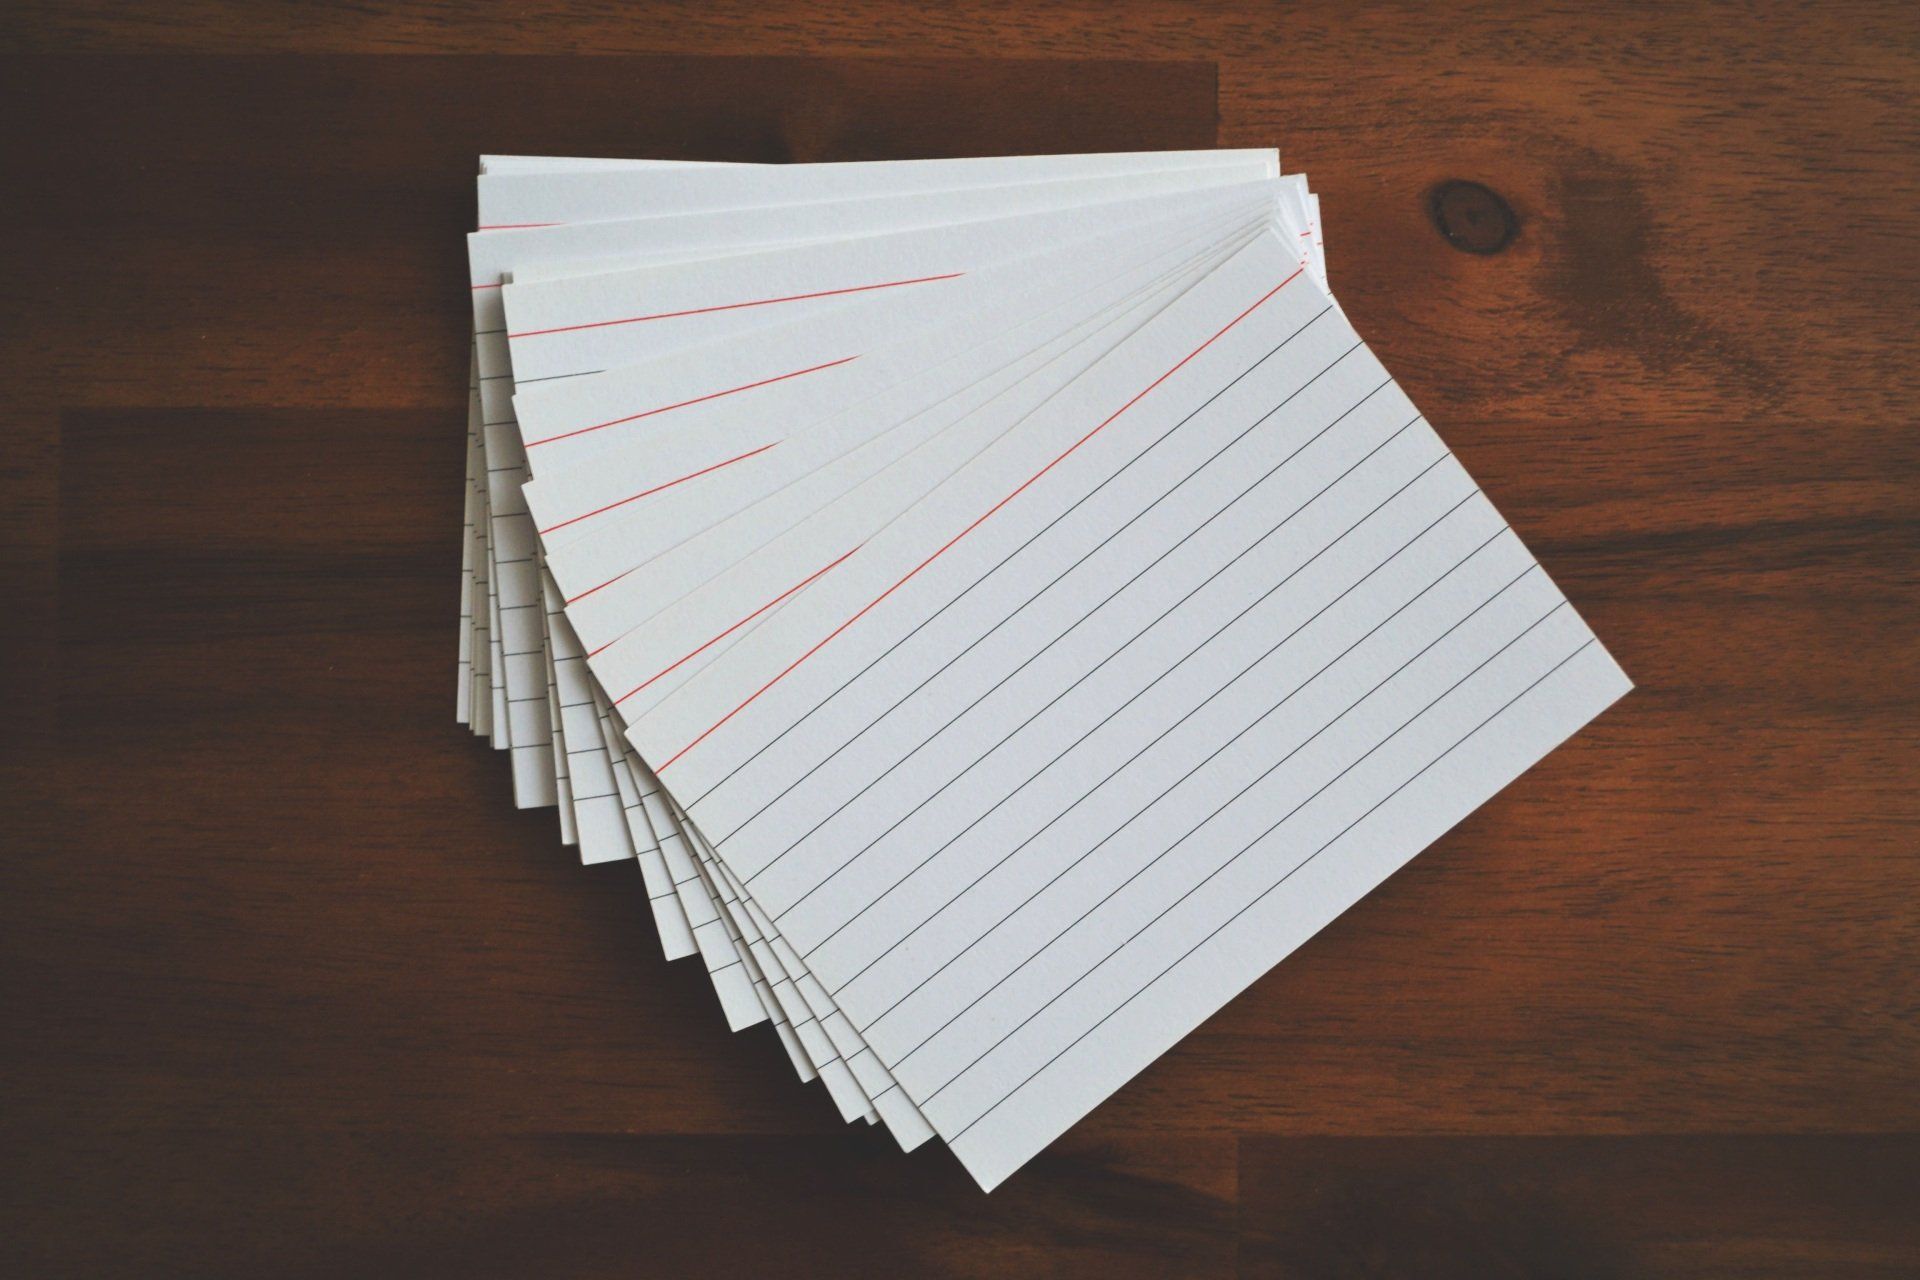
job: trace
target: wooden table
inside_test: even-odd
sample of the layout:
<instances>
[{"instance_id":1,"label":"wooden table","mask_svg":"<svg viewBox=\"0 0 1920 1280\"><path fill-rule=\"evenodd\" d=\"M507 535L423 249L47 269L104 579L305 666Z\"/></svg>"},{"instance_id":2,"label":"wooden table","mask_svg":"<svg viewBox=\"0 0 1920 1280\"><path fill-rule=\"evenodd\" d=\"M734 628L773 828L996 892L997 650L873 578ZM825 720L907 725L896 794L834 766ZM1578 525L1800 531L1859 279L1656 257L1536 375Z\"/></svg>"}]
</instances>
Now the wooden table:
<instances>
[{"instance_id":1,"label":"wooden table","mask_svg":"<svg viewBox=\"0 0 1920 1280\"><path fill-rule=\"evenodd\" d=\"M197 0L142 11L92 0L31 0L7 22L0 149L9 304L0 308L5 664L3 1267L11 1275L1891 1276L1920 1274L1920 969L1915 298L1920 291L1920 24L1911 5L1706 5L1533 17L1530 6L1076 4L674 6L543 0L491 10L419 0L286 8ZM1218 144L1278 145L1324 196L1331 274L1346 308L1641 687L1233 1004L989 1198L937 1146L903 1157L881 1131L841 1126L820 1089L799 1087L767 1028L727 1035L698 969L661 960L633 868L570 866L549 814L511 809L505 763L451 724L470 170L480 150L790 160Z\"/></svg>"}]
</instances>

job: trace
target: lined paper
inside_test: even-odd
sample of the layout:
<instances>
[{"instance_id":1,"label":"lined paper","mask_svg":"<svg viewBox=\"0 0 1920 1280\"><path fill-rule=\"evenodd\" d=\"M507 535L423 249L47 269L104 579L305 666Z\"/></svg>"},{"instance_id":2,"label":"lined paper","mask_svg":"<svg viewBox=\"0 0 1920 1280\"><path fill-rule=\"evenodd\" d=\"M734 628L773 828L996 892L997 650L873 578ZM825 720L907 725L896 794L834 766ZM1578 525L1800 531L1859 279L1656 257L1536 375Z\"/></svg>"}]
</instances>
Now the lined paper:
<instances>
[{"instance_id":1,"label":"lined paper","mask_svg":"<svg viewBox=\"0 0 1920 1280\"><path fill-rule=\"evenodd\" d=\"M1058 1058L1125 1057L1130 1042L1096 1027L1114 1019L1155 1047L1207 1013L1174 983L1136 1014L1100 998L1166 981L1148 971L1171 950L1232 956L1256 903L1226 891L1256 868L1289 872L1361 821L1401 860L1445 828L1417 802L1433 797L1424 769L1484 797L1509 780L1479 755L1441 755L1492 715L1542 753L1626 689L1624 679L1538 569L1517 582L1512 551L1460 559L1501 527L1444 447L1277 238L1268 235L1097 370L1040 423L950 483L632 727L634 741L900 1082L982 1180L1079 1116L1026 1103L997 1119ZM1330 612L1331 593L1367 573L1428 597L1360 645L1361 603ZM1146 779L1184 776L1218 752L1250 775L1210 767L1118 828L1107 796L1136 796ZM1294 648L1246 669L1230 703L1205 686L1275 628L1297 629ZM1003 865L998 857L1048 823L1041 856ZM1144 365L1176 375L1126 394ZM1000 938L1046 939L1026 955ZM1298 671L1325 667L1318 684L1297 686ZM1282 958L1253 949L1259 972ZM1133 759L1109 780L1098 766Z\"/></svg>"},{"instance_id":2,"label":"lined paper","mask_svg":"<svg viewBox=\"0 0 1920 1280\"><path fill-rule=\"evenodd\" d=\"M457 717L529 761L546 748L544 783L584 859L635 863L666 955L700 957L730 1028L769 1022L802 1081L818 1081L843 1120L884 1124L904 1149L938 1139L990 1190L1343 911L1629 690L1627 677L1332 300L1317 197L1267 153L1183 154L892 166L844 166L654 171L541 160L488 172L474 247L476 310ZM742 238L673 245L644 238L706 209ZM524 803L544 785L519 767L514 782ZM894 228L868 200L922 223Z\"/></svg>"},{"instance_id":3,"label":"lined paper","mask_svg":"<svg viewBox=\"0 0 1920 1280\"><path fill-rule=\"evenodd\" d=\"M513 664L514 654L526 655L525 637L509 640L506 674L508 708L531 714L543 704L548 714L547 738L524 730L514 742L516 753L551 750L564 837L579 844L583 860L593 862L639 855L668 955L684 954L690 946L703 956L721 991L730 1024L739 1027L769 1016L784 1035L787 1023L768 990L779 991L779 974L758 974L738 947L738 930L752 927L747 919L731 918L709 875L696 875L674 843L673 821L656 818L644 832L610 780L610 760L602 766L594 747L570 747L563 717L586 711L576 688L562 696L558 680L572 677L573 648L564 638L546 653L549 695L532 674ZM497 609L509 621L530 622L535 607L551 607L544 598L535 598L527 583L543 567L542 549L532 544L530 523L521 517L508 428L515 426L510 416L487 422L493 514L491 528L503 551L494 555L495 566L512 566L500 573ZM759 1010L739 990L740 971L745 971L761 1001ZM642 807L655 789L642 770L634 777ZM476 300L476 328L486 353L485 301ZM1036 204L1042 207L1060 200L1058 183ZM1099 205L1106 220L1123 221L1112 203ZM487 387L498 397L506 383L496 377ZM713 219L702 219L703 235L714 237ZM583 788L574 786L574 771L585 773ZM545 630L550 638L556 631L549 611ZM678 909L668 905L668 889L679 899ZM649 833L659 842L657 849L642 842ZM1101 187L1084 194L1112 194Z\"/></svg>"},{"instance_id":4,"label":"lined paper","mask_svg":"<svg viewBox=\"0 0 1920 1280\"><path fill-rule=\"evenodd\" d=\"M524 231L472 240L474 318L483 398L490 610L493 698L506 713L500 737L514 752L516 797L523 806L559 802L563 839L580 845L582 860L593 862L639 855L655 902L667 873L656 839L616 797L611 758L588 744L567 747L562 704L582 706L565 651L555 657L545 639L553 630L552 616L542 619L541 562L518 492L525 471L509 405L514 383L500 339L499 273L507 266L536 267L592 255L645 250L649 261L683 259L773 239L818 237L832 225L882 229L966 214L978 194L949 190L937 204L924 195L886 196L835 206L831 224L817 207L794 210L774 221L765 209L717 210L699 216ZM1079 183L1052 181L1005 190L995 210L1055 208L1075 197L1089 200L1165 186L1164 179L1128 179L1124 171L1153 165L1101 164L1124 175ZM1198 187L1270 171L1270 158L1251 164L1211 155L1184 171ZM863 166L852 190L890 192L889 166ZM671 908L662 906L660 923L670 955L685 948ZM554 216L577 217L580 210L561 201L547 207ZM1060 173L1073 166L1025 165L1029 173ZM585 789L573 789L570 774L577 769L587 774Z\"/></svg>"},{"instance_id":5,"label":"lined paper","mask_svg":"<svg viewBox=\"0 0 1920 1280\"><path fill-rule=\"evenodd\" d=\"M917 367L933 354L961 345L955 336L942 333L928 339L902 344L906 352L883 353L871 359L863 358L861 371L887 370L890 366ZM835 1029L834 1048L852 1064L869 1067L862 1082L869 1090L889 1090L892 1083L883 1073L852 1029L841 1019L827 1024ZM805 990L812 977L802 966L789 957L784 965L763 955L760 960L777 996L786 997L788 1015L805 1032L809 1010L793 1003L787 988L782 985L783 976L792 980L797 990ZM962 387L982 370L991 366L992 359L981 363L980 352L975 351L971 362L961 362L957 368L946 370L944 388ZM932 1133L918 1119L917 1114L906 1117L888 1116L889 1123L902 1138L903 1145L909 1145ZM751 913L739 914L730 913L758 955L760 928L752 918ZM675 491L675 498L701 506L713 507L713 494L696 491L690 487ZM939 401L948 394L937 385L931 389L919 389L917 403L929 397ZM1004 360L1013 352L1025 350L1017 335L1011 344L1003 342L998 358ZM594 602L614 602L620 597L617 590L610 590L594 593ZM1107 283L1108 290L1118 290L1123 293L1133 285L1133 280L1123 278ZM638 575L632 580L637 586L658 587L660 579L656 576L643 580ZM1096 293L1093 297L1081 299L1083 306L1097 308L1102 305L1102 294ZM721 441L711 445L722 455L732 453L737 446ZM632 646L622 645L611 646L622 652L605 654L605 661L615 661ZM700 573L698 567L687 564L683 555L680 570L682 576ZM965 407L965 399L948 399L942 407L951 410ZM888 485L888 494L896 499L900 496L901 486L897 481ZM728 479L738 479L745 468L731 468L727 473ZM796 490L810 487L802 483L789 486L787 496L792 498ZM677 472L693 463L677 462L668 469ZM1047 385L1058 385L1065 375L1056 369L1054 382ZM787 455L790 467L794 458L804 457L789 450ZM1139 273L1142 279L1154 266L1163 264L1150 264ZM552 552L556 557L570 548L563 545ZM662 440L658 447L671 452L671 444ZM870 401L863 406L871 414L874 410L874 402ZM892 452L898 452L907 446L897 441ZM614 695L615 706L624 701L624 695ZM1056 326L1067 321L1056 315L1053 319ZM883 406L890 402L897 413L900 409L899 403L882 401ZM867 460L869 471L877 461L869 456ZM887 1095L897 1103L903 1101L889 1091ZM1189 263L1183 268L1190 274L1194 268ZM538 482L529 491L530 496L542 482ZM756 411L763 418L765 410L763 406ZM865 432L855 432L852 438L859 438ZM667 686L656 682L656 691ZM805 463L799 463L800 469L806 471ZM912 1125L911 1131L903 1127L907 1123ZM624 587L629 584L623 580L618 586ZM1070 312L1068 319L1080 312ZM827 1060L816 1057L824 1065ZM745 451L749 445L739 445ZM549 564L559 564L557 558ZM662 598L672 598L670 592ZM736 487L735 496L741 496ZM902 358L908 362L901 366ZM732 532L739 533L737 526ZM826 478L824 471L819 476Z\"/></svg>"},{"instance_id":6,"label":"lined paper","mask_svg":"<svg viewBox=\"0 0 1920 1280\"><path fill-rule=\"evenodd\" d=\"M501 271L570 260L573 253L646 245L652 262L681 261L763 243L783 224L800 239L816 238L831 225L815 205L774 222L763 210L608 224L588 239L583 228L524 229L508 236L515 244L502 248L493 237L477 236L470 244L475 278L471 291L482 402L489 531L496 545L491 564L496 668L511 723L505 728L515 759L516 796L524 808L554 802L550 778L566 762L553 752L543 664L536 635L540 563L519 491L526 465L509 402L517 381L511 366L498 289ZM618 327L547 334L538 358L572 364L570 369L547 363L519 376L548 380L670 349L692 340L679 334L662 346L668 330L684 326ZM1103 208L1121 194L1154 189L1165 181L1150 173L1141 178L1105 178L1082 183L1051 181L1018 188L1009 198L1014 207L1057 209L1076 200ZM941 210L924 196L860 201L840 206L833 212L841 226L890 231L903 225L924 225ZM1221 163L1199 171L1201 187L1251 176L1263 166ZM593 830L613 830L606 820L590 830L581 854L589 863L627 855L618 842L592 840ZM978 193L947 192L945 217L978 208ZM765 319L758 313L725 317L727 333L752 327ZM877 193L890 190L885 173L866 174L859 189ZM578 349L584 341L592 359L581 365Z\"/></svg>"}]
</instances>

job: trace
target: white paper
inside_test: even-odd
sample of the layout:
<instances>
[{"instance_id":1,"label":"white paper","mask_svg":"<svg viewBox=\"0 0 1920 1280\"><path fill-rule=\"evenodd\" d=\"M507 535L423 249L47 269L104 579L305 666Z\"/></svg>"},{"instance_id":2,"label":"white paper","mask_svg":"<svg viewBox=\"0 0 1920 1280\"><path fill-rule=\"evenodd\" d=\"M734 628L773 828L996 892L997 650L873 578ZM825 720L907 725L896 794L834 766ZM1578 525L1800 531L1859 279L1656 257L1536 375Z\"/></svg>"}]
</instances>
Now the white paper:
<instances>
[{"instance_id":1,"label":"white paper","mask_svg":"<svg viewBox=\"0 0 1920 1280\"><path fill-rule=\"evenodd\" d=\"M1028 422L631 726L630 738L925 1115L984 1185L991 1186L1332 916L1626 690L1624 678L1308 276L1295 250L1263 236ZM1140 817L1118 818L1141 792L1157 793ZM1260 653L1291 632L1294 652ZM902 925L933 911L910 940Z\"/></svg>"},{"instance_id":2,"label":"white paper","mask_svg":"<svg viewBox=\"0 0 1920 1280\"><path fill-rule=\"evenodd\" d=\"M990 1189L1242 989L1629 688L1624 675L1350 326L1328 289L1320 200L1266 150L755 168L485 156L472 258L474 317L456 718L512 755L518 804L556 803L561 835L587 861L635 859L666 956L699 956L730 1028L768 1021L802 1081L818 1079L844 1120L885 1124L905 1149L939 1136Z\"/></svg>"}]
</instances>

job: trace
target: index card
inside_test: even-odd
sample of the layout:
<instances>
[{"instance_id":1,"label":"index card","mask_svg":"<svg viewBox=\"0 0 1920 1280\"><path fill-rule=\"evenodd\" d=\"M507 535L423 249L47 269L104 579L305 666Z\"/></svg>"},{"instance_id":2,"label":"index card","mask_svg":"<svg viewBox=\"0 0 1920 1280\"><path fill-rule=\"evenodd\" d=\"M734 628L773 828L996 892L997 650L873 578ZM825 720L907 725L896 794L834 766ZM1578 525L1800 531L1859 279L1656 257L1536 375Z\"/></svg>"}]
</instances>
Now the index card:
<instances>
[{"instance_id":1,"label":"index card","mask_svg":"<svg viewBox=\"0 0 1920 1280\"><path fill-rule=\"evenodd\" d=\"M580 834L583 853L591 859L600 856L620 856L623 851L617 841L598 842L594 840L591 828L583 828ZM565 745L567 736L562 721L553 719L550 710L549 723L550 740L560 742L562 752L558 760L565 762L572 753ZM617 788L609 774L593 785L597 788L590 797L595 800L609 800L617 804ZM508 607L517 610L527 608L524 588L516 589L513 580L503 580L503 587L507 593ZM494 512L495 520L491 527L493 533L498 534L503 530L498 520L503 516L511 516L511 510L505 502L494 504L502 509ZM510 491L500 490L500 472L505 469L496 465L490 468L490 478L500 496L510 496ZM505 557L495 556L495 563L522 564L527 562L517 552ZM716 966L724 965L720 951L703 945L702 950L716 962ZM541 655L546 659L545 668L558 680L557 670L552 661L552 653ZM565 770L560 763L556 763L554 771L562 780L559 785L566 787ZM738 1024L740 1020L738 1008L730 1014L730 1020ZM589 846L597 846L602 853L588 853ZM582 765L592 764L593 759L591 755L581 761ZM480 314L480 300L476 298L476 316ZM575 733L576 740L583 738L585 734ZM525 652L516 644L514 652ZM643 858L643 869L651 865ZM695 939L700 937L698 927L694 932ZM514 669L510 667L508 673L510 680ZM580 707L582 703L574 702L574 708ZM563 809L563 824L567 815ZM663 928L669 926L663 921ZM549 638L553 631L549 628ZM489 426L495 425L490 421Z\"/></svg>"},{"instance_id":2,"label":"index card","mask_svg":"<svg viewBox=\"0 0 1920 1280\"><path fill-rule=\"evenodd\" d=\"M629 726L631 738L721 857L975 1176L989 1187L1344 908L1627 689L1625 679L1277 235L1262 236L1007 437Z\"/></svg>"},{"instance_id":3,"label":"index card","mask_svg":"<svg viewBox=\"0 0 1920 1280\"><path fill-rule=\"evenodd\" d=\"M643 872L648 875L649 896L658 906L662 931L672 948L685 947L687 937L663 895L672 880L687 888L693 882L688 868L677 874L646 841L650 833L656 838L665 825L648 834L631 801L623 801L610 758L591 745L577 748L569 743L591 742L583 731L553 733L552 712L548 711L547 734L524 734L515 745L516 753L539 750L552 741L561 744L557 760L547 768L555 777L575 769L588 773L587 790L574 790L578 841L584 861L640 855ZM519 521L512 486L512 454L506 443L515 427L510 415L488 423L487 437L491 445L489 477L495 496L489 529L496 538L505 538L506 552L494 561L529 570L528 576L502 577L499 607L509 622L517 620L531 624L542 601L531 585L539 561L523 538L531 532ZM557 693L559 681L568 680L570 691L562 701L562 715L586 715L595 698L573 684L575 648L563 627L554 627L549 612L547 628L567 640L567 653L549 655L538 643L544 634L527 626L508 648L513 653L541 659L538 668L509 665L505 674L510 685L508 705L528 711L546 710L544 677L552 670ZM692 938L707 938L712 945L703 952L717 965L731 961L716 934L703 935L695 928ZM485 292L476 292L476 326L483 314ZM517 670L525 672L520 687L512 687ZM1061 200L1063 191L1055 188L1047 198ZM633 840L620 839L623 830L632 834ZM647 797L643 794L635 797L643 806ZM508 383L485 384L495 389ZM483 342L482 359L485 368L486 350Z\"/></svg>"},{"instance_id":4,"label":"index card","mask_svg":"<svg viewBox=\"0 0 1920 1280\"><path fill-rule=\"evenodd\" d=\"M899 1106L893 1106L890 1113L883 1112L891 1125L901 1137L904 1146L918 1139L914 1131L903 1131L902 1124L918 1124L920 1133L928 1132L918 1120L917 1113L899 1114ZM864 1053L864 1045L858 1045L856 1041L851 1044L841 1043L842 1050L855 1065L871 1060L871 1054L866 1054L864 1060L860 1055ZM803 1015L797 1010L789 1010L804 1034L806 1028L801 1019ZM774 967L770 961L762 961L770 978L774 977ZM742 930L750 930L751 920L742 918L738 921ZM749 931L749 944L757 948L759 944L758 938ZM847 1028L840 1038L843 1043L849 1039L851 1028ZM808 976L803 971L794 976L804 981ZM773 985L776 992L784 990L777 980ZM903 1099L894 1098L893 1102L904 1103ZM838 1024L829 1024L844 1026L844 1019ZM827 1061L817 1056L815 1061ZM1111 261L1110 256L1102 261ZM890 1086L889 1080L883 1083Z\"/></svg>"},{"instance_id":5,"label":"index card","mask_svg":"<svg viewBox=\"0 0 1920 1280\"><path fill-rule=\"evenodd\" d=\"M498 545L494 558L498 614L506 630L501 634L507 707L522 717L512 743L517 759L542 776L559 774L558 763L548 762L542 771L534 762L551 749L545 690L546 665L538 622L541 612L537 582L540 560L532 544L532 527L521 516L514 442L514 419L509 415L488 417L484 429L487 444L490 532ZM596 821L585 826L581 842L583 860L594 861L630 856L632 851L617 837L626 824L612 802L615 791L608 771L594 751L578 763L595 774L591 794L605 803ZM1166 196L1089 205L1121 227L1131 218L1170 209L1190 198ZM1041 217L1033 223L996 218L987 224L1004 236L1021 226L1036 235L1060 224ZM483 334L480 352L483 379L504 377L505 364L493 357ZM966 238L963 226L927 231L943 244ZM1210 209L1248 198L1247 194L1208 196L1198 207ZM748 329L768 321L757 315L740 317L730 329ZM522 803L538 803L545 797L528 782ZM1066 199L1068 184L1052 184L1051 200ZM487 386L497 389L510 384L483 381L483 403L487 402ZM476 327L485 313L483 303L476 301ZM978 288L990 287L991 273L982 276ZM816 257L797 253L794 261L813 261ZM1243 192L1242 186L1220 188L1221 192Z\"/></svg>"},{"instance_id":6,"label":"index card","mask_svg":"<svg viewBox=\"0 0 1920 1280\"><path fill-rule=\"evenodd\" d=\"M730 1028L769 1022L800 1080L818 1079L844 1120L883 1123L906 1150L938 1135L987 1189L1625 690L1627 679L1359 338L1328 291L1320 200L1268 150L759 167L483 156L480 231L469 239L473 310L457 718L511 753L517 802L551 804L583 860L635 859L666 956L699 955Z\"/></svg>"},{"instance_id":7,"label":"index card","mask_svg":"<svg viewBox=\"0 0 1920 1280\"><path fill-rule=\"evenodd\" d=\"M874 1097L903 1146L911 1146L932 1132L896 1089L854 1029L834 1010L801 962L789 950L783 951L784 964L770 957L762 962L770 977L782 967L803 992L819 993L813 1001L836 1047L861 1078L861 1083ZM952 338L941 334L919 344L925 350L909 350L902 361L908 369L955 345ZM767 927L752 916L751 903L746 903L741 928L749 933L749 942L758 955L768 945L778 948L782 941L769 933L769 942L761 943L760 936ZM803 1030L809 1019L804 1009L789 1008L789 1013ZM1009 350L1019 350L1025 335L1009 335ZM896 482L889 483L890 497L899 500L901 486ZM963 371L954 381L964 386L975 374ZM726 901L731 915L736 901L735 893L728 893ZM989 331L998 332L998 322L989 318L984 327ZM726 880L724 869L713 868L715 879ZM702 851L703 866L710 862L710 855ZM1095 298L1093 310L1105 305ZM884 368L884 361L866 368ZM815 1061L828 1061L816 1052ZM616 655L604 655L605 661Z\"/></svg>"},{"instance_id":8,"label":"index card","mask_svg":"<svg viewBox=\"0 0 1920 1280\"><path fill-rule=\"evenodd\" d=\"M550 233L503 233L470 238L476 278L472 290L479 355L492 534L507 539L507 554L495 557L493 590L507 592L507 602L497 610L514 633L495 637L507 704L520 714L522 730L515 745L516 785L525 806L551 802L539 782L552 768L540 723L545 717L532 588L535 560L526 553L517 497L521 466L506 400L512 384L501 334L497 273L509 263L538 264L549 252L563 255L648 243L654 255L681 258L730 245L764 242L781 227L762 211L722 211L696 218L650 218L637 223L611 223L596 229L556 228ZM840 234L926 224L939 207L926 195L849 202L832 211L804 206L784 220L787 235L816 236L828 233L838 223ZM1053 181L1016 189L1002 200L1010 208L1050 209L1129 191L1165 189L1166 179L1150 173L1139 179L1113 177L1079 182ZM1218 164L1189 179L1199 186L1249 175L1261 166ZM950 215L986 210L981 192L941 192Z\"/></svg>"},{"instance_id":9,"label":"index card","mask_svg":"<svg viewBox=\"0 0 1920 1280\"><path fill-rule=\"evenodd\" d=\"M656 213L696 213L750 205L854 198L883 188L894 193L997 186L1047 179L1088 178L1169 170L1196 170L1222 164L1258 163L1269 178L1279 175L1279 153L1271 148L1175 152L1134 152L746 167L728 166L636 173L615 170L583 173L482 175L477 183L481 229L511 229L568 221L606 221L630 217L637 208Z\"/></svg>"},{"instance_id":10,"label":"index card","mask_svg":"<svg viewBox=\"0 0 1920 1280\"><path fill-rule=\"evenodd\" d=\"M905 1145L911 1145L931 1133L903 1097L891 1090L892 1083L854 1032L836 1012L824 1007L820 1009L826 1028L840 1054L862 1077L861 1083L872 1093L881 1093L882 1113ZM771 976L776 969L783 969L805 992L812 978L790 953L783 953L784 963L770 956L761 962ZM778 947L780 939L770 938L765 944L759 939L765 926L752 918L751 904L747 904L743 931L748 931L750 944L758 954L766 946ZM803 1032L811 1020L804 1010L790 1008L789 1012ZM725 896L730 907L737 900L731 891ZM724 870L715 868L714 875L724 881ZM830 1061L816 1053L815 1062ZM964 383L968 376L963 374L957 381ZM782 991L777 981L774 989ZM703 864L708 860L703 851Z\"/></svg>"},{"instance_id":11,"label":"index card","mask_svg":"<svg viewBox=\"0 0 1920 1280\"><path fill-rule=\"evenodd\" d=\"M780 950L784 966L818 1014L844 1059L851 1065L905 1147L913 1145L933 1132L896 1088L858 1034L832 1004L799 959L768 928L763 919L753 916L751 901L744 904L748 917L753 917L757 932L767 933L771 945ZM618 655L600 654L602 660L610 660ZM716 876L726 879L722 868ZM711 857L703 852L703 863Z\"/></svg>"},{"instance_id":12,"label":"index card","mask_svg":"<svg viewBox=\"0 0 1920 1280\"><path fill-rule=\"evenodd\" d=\"M531 548L517 493L522 465L505 400L512 383L498 336L499 295L485 278L512 261L540 263L548 252L567 254L643 242L652 244L655 256L678 256L740 242L762 242L784 226L786 235L821 235L838 223L841 232L924 223L940 208L926 195L848 202L829 215L805 206L778 224L759 211L723 211L697 218L659 218L539 232L482 234L471 239L476 277L473 292L483 401L489 532L499 545L492 559L493 612L505 629L493 637L504 703L520 730L509 734L515 759L516 793L523 807L551 803L554 783L569 767L565 749L555 757L545 678L550 660L544 651L537 583L539 560ZM1168 179L1151 173L1135 180L1123 177L1037 183L1000 195L1007 207L1044 209L1132 190L1163 189ZM587 862L631 855L630 842L620 837L629 826L609 803L582 820L581 853ZM576 763L591 773L592 795L603 802L615 796L609 761L590 748ZM1248 175L1262 166L1215 164L1183 179L1200 186ZM942 192L947 216L985 209L981 192Z\"/></svg>"}]
</instances>

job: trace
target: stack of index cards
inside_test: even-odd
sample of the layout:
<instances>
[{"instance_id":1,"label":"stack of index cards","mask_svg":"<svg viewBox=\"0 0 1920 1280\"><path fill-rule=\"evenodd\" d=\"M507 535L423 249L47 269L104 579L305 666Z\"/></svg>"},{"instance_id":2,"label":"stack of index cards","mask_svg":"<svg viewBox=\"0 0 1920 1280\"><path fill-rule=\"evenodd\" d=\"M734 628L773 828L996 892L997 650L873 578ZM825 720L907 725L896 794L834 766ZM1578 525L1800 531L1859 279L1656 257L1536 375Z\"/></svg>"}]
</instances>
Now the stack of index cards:
<instances>
[{"instance_id":1,"label":"stack of index cards","mask_svg":"<svg viewBox=\"0 0 1920 1280\"><path fill-rule=\"evenodd\" d=\"M1333 302L1322 254L1318 200L1271 150L1049 156L768 167L486 157L471 249L473 326L459 718L510 755L517 804L556 807L561 836L586 862L637 861L667 956L699 957L731 1027L771 1022L802 1080L820 1079L845 1118L884 1124L905 1148L941 1137L984 1187L995 1185L1255 979L1622 694L1629 682Z\"/></svg>"}]
</instances>

